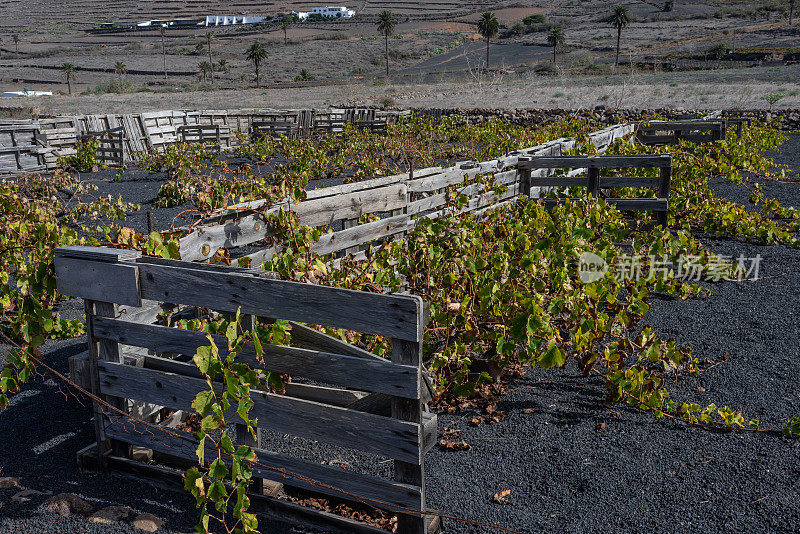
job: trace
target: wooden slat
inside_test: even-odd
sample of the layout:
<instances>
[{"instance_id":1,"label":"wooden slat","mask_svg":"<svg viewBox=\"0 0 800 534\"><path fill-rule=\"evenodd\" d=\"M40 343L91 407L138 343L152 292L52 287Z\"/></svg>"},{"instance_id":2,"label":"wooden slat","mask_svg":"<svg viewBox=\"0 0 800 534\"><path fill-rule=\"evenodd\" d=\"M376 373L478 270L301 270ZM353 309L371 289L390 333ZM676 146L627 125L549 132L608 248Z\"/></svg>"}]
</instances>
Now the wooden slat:
<instances>
[{"instance_id":1,"label":"wooden slat","mask_svg":"<svg viewBox=\"0 0 800 534\"><path fill-rule=\"evenodd\" d=\"M380 189L363 191L312 200L292 205L289 209L296 214L300 225L315 226L328 225L335 221L348 218L356 218L366 214L378 212L387 212L405 206L407 189L405 184L392 184Z\"/></svg>"},{"instance_id":2,"label":"wooden slat","mask_svg":"<svg viewBox=\"0 0 800 534\"><path fill-rule=\"evenodd\" d=\"M139 282L138 269L134 263L110 263L73 258L56 256L54 259L58 291L62 294L92 300L122 304L139 307L141 303L141 296L139 290Z\"/></svg>"},{"instance_id":3,"label":"wooden slat","mask_svg":"<svg viewBox=\"0 0 800 534\"><path fill-rule=\"evenodd\" d=\"M723 127L725 121L709 120L696 120L692 121L648 121L641 123L641 128L646 130L667 131L720 131Z\"/></svg>"},{"instance_id":4,"label":"wooden slat","mask_svg":"<svg viewBox=\"0 0 800 534\"><path fill-rule=\"evenodd\" d=\"M284 382L285 396L313 401L336 406L352 408L352 404L365 397L368 393L346 389L290 382ZM196 378L205 378L194 364L157 356L145 355L142 367Z\"/></svg>"},{"instance_id":5,"label":"wooden slat","mask_svg":"<svg viewBox=\"0 0 800 534\"><path fill-rule=\"evenodd\" d=\"M289 455L277 453L261 449L254 450L259 462L253 466L254 476L337 497L352 499L350 494L377 500L393 506L414 507L419 501L419 488L411 485L394 482L352 471L299 459ZM195 461L198 442L189 432L171 429L170 435L151 429L137 422L116 420L106 429L108 436L160 452ZM210 458L212 452L209 447L207 451Z\"/></svg>"},{"instance_id":6,"label":"wooden slat","mask_svg":"<svg viewBox=\"0 0 800 534\"><path fill-rule=\"evenodd\" d=\"M341 250L387 237L413 229L414 224L408 215L400 215L355 226L344 230L323 235L312 247L312 250L318 254L322 255Z\"/></svg>"},{"instance_id":7,"label":"wooden slat","mask_svg":"<svg viewBox=\"0 0 800 534\"><path fill-rule=\"evenodd\" d=\"M286 433L419 465L422 455L422 425L333 406L253 390L250 395L254 403L249 415L257 420L260 427L268 427L275 432ZM98 362L101 393L148 402L176 409L183 409L191 404L197 394L208 389L205 380L192 378L118 363ZM227 416L232 420L241 422L233 408Z\"/></svg>"},{"instance_id":8,"label":"wooden slat","mask_svg":"<svg viewBox=\"0 0 800 534\"><path fill-rule=\"evenodd\" d=\"M526 169L555 168L624 168L647 167L666 167L672 165L672 155L631 155L629 156L563 156L553 157L537 156L531 157L529 161L520 162L519 167Z\"/></svg>"},{"instance_id":9,"label":"wooden slat","mask_svg":"<svg viewBox=\"0 0 800 534\"><path fill-rule=\"evenodd\" d=\"M259 362L252 346L246 346L236 360L253 367L307 378L317 381L340 385L366 391L380 392L407 398L420 398L416 369L412 367L393 364L385 360L374 360L303 348L263 344L264 365ZM172 352L192 356L199 347L210 345L204 333L163 326L138 324L112 319L97 318L95 325L95 336L125 344L148 348L158 352ZM215 335L214 339L222 354L227 354L225 336Z\"/></svg>"},{"instance_id":10,"label":"wooden slat","mask_svg":"<svg viewBox=\"0 0 800 534\"><path fill-rule=\"evenodd\" d=\"M235 220L195 227L192 232L180 239L180 249L181 259L185 261L196 261L208 259L214 255L219 248L230 248L244 246L264 239L270 236L272 232L262 214L258 213L250 213Z\"/></svg>"},{"instance_id":11,"label":"wooden slat","mask_svg":"<svg viewBox=\"0 0 800 534\"><path fill-rule=\"evenodd\" d=\"M244 313L262 317L272 317L406 339L416 339L422 306L420 297L401 295L385 295L288 281L259 279L240 273L210 273L188 267L174 267L138 263L142 298L203 307L223 311L236 312L239 308Z\"/></svg>"},{"instance_id":12,"label":"wooden slat","mask_svg":"<svg viewBox=\"0 0 800 534\"><path fill-rule=\"evenodd\" d=\"M370 352L323 333L301 324L294 322L290 322L292 330L291 335L292 342L296 345L302 348L312 349L360 358L364 358L372 360L386 361L386 360Z\"/></svg>"}]
</instances>

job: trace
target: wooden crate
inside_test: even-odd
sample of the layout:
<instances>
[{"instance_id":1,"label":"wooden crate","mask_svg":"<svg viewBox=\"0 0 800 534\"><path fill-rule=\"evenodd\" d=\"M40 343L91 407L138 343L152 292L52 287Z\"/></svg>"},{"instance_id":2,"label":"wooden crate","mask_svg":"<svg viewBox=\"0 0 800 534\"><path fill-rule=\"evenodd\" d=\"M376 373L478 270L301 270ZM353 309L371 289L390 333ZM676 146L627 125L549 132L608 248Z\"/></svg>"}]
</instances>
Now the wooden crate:
<instances>
[{"instance_id":1,"label":"wooden crate","mask_svg":"<svg viewBox=\"0 0 800 534\"><path fill-rule=\"evenodd\" d=\"M628 156L537 156L521 160L518 165L521 173L520 182L521 195L531 196L533 188L586 188L589 194L596 198L602 197L601 190L619 187L651 187L658 188L657 198L605 198L607 202L611 203L621 210L644 211L656 211L659 224L667 225L668 199L671 181L672 155L633 155ZM601 169L659 168L659 177L634 176L601 176ZM551 172L555 169L569 170L586 169L587 175L555 175ZM545 205L551 206L565 199L545 199Z\"/></svg>"},{"instance_id":2,"label":"wooden crate","mask_svg":"<svg viewBox=\"0 0 800 534\"><path fill-rule=\"evenodd\" d=\"M130 460L131 447L144 447L184 463L194 461L197 442L191 433L173 428L184 416L196 394L208 387L190 358L198 347L208 344L204 334L155 324L156 315L163 309L210 310L228 315L241 311L250 327L258 320L291 320L293 346L264 345L265 369L313 381L287 384L286 395L253 390L251 416L271 431L365 452L394 461L394 474L391 480L346 470L267 450L243 431L239 443L252 446L259 460L254 469L255 477L302 490L398 513L398 533L429 533L432 520L425 510L424 456L436 441L436 416L426 410L432 389L422 369L422 339L427 313L422 299L415 296L371 293L278 280L266 272L144 257L135 251L82 246L58 248L55 260L58 289L61 294L84 298L87 320L88 355L84 363L70 362L76 373L92 392L123 412L169 428L169 435L94 403L96 448L83 451L82 464L142 473L148 470ZM391 338L391 362L305 325L324 325ZM302 509L303 522L319 522L329 529L331 518L313 509ZM246 347L237 360L261 368L253 349ZM286 511L298 506L260 495L258 499ZM370 527L350 525L345 531L378 532ZM221 351L225 351L225 340L216 339ZM165 419L165 409L175 413Z\"/></svg>"}]
</instances>

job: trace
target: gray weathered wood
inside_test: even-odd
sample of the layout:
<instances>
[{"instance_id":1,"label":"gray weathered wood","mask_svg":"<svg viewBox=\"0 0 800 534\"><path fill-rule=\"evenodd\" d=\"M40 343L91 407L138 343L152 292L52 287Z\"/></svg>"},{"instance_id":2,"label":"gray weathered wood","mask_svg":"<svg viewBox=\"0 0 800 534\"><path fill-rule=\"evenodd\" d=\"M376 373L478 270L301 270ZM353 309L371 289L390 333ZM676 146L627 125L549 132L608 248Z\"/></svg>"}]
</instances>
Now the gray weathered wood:
<instances>
[{"instance_id":1,"label":"gray weathered wood","mask_svg":"<svg viewBox=\"0 0 800 534\"><path fill-rule=\"evenodd\" d=\"M420 487L419 503L412 508L425 511L424 457L420 457L419 462L407 462L402 459L395 459L395 481ZM412 342L404 340L392 339L392 362L416 366L421 374L422 342ZM416 423L423 423L421 401L393 398L391 406L392 417ZM424 516L412 513L398 515L398 530L412 534L427 534L427 526Z\"/></svg>"},{"instance_id":2,"label":"gray weathered wood","mask_svg":"<svg viewBox=\"0 0 800 534\"><path fill-rule=\"evenodd\" d=\"M246 346L236 360L256 368L304 377L317 381L368 391L380 392L407 398L419 398L420 394L416 368L388 362L300 348L268 344L263 344L263 365L258 361L253 346ZM210 345L205 334L165 326L134 324L117 320L98 318L94 324L94 336L129 345L145 347L157 352L171 352L193 356L198 348ZM213 337L222 354L227 354L225 337L217 335Z\"/></svg>"},{"instance_id":3,"label":"gray weathered wood","mask_svg":"<svg viewBox=\"0 0 800 534\"><path fill-rule=\"evenodd\" d=\"M377 500L386 505L374 504L379 507L390 506L413 507L419 503L419 488L412 485L398 483L348 470L299 459L289 455L259 449L254 451L259 462L252 467L255 476L341 498L352 499L350 494ZM107 430L109 435L121 440L126 440L133 444L194 461L196 457L197 440L188 431L172 430L171 435L147 428L142 423L114 421ZM213 453L209 447L208 454Z\"/></svg>"},{"instance_id":4,"label":"gray weathered wood","mask_svg":"<svg viewBox=\"0 0 800 534\"><path fill-rule=\"evenodd\" d=\"M296 322L290 322L292 330L291 335L292 342L299 347L367 359L371 360L388 361L370 352L345 342L339 339Z\"/></svg>"},{"instance_id":5,"label":"gray weathered wood","mask_svg":"<svg viewBox=\"0 0 800 534\"><path fill-rule=\"evenodd\" d=\"M398 234L413 228L414 224L408 215L399 215L355 226L336 232L325 234L312 246L312 250L318 254L323 255L342 250Z\"/></svg>"},{"instance_id":6,"label":"gray weathered wood","mask_svg":"<svg viewBox=\"0 0 800 534\"><path fill-rule=\"evenodd\" d=\"M345 289L278 280L259 279L240 273L212 273L191 268L191 263L186 268L138 263L142 298L232 312L240 308L243 313L264 317L272 317L406 339L411 339L418 335L421 301L419 297L370 293Z\"/></svg>"},{"instance_id":7,"label":"gray weathered wood","mask_svg":"<svg viewBox=\"0 0 800 534\"><path fill-rule=\"evenodd\" d=\"M120 249L114 248L103 247L83 246L79 245L75 246L60 247L55 250L54 257L64 257L111 262L119 262L127 260L134 260L141 257L141 252L137 250Z\"/></svg>"},{"instance_id":8,"label":"gray weathered wood","mask_svg":"<svg viewBox=\"0 0 800 534\"><path fill-rule=\"evenodd\" d=\"M419 422L408 422L347 409L253 390L250 394L254 404L249 415L257 419L259 426L268 427L276 431L391 458L418 465L422 460L423 451L421 447L423 427ZM98 362L101 393L150 402L176 409L183 409L191 404L197 394L209 388L204 380L115 363ZM234 422L240 421L233 410L228 415Z\"/></svg>"},{"instance_id":9,"label":"gray weathered wood","mask_svg":"<svg viewBox=\"0 0 800 534\"><path fill-rule=\"evenodd\" d=\"M104 261L96 261L60 256L54 258L58 292L62 294L92 300L122 304L139 307L141 303L138 269L134 263L112 263Z\"/></svg>"},{"instance_id":10,"label":"gray weathered wood","mask_svg":"<svg viewBox=\"0 0 800 534\"><path fill-rule=\"evenodd\" d=\"M672 155L626 155L624 156L567 156L551 157L537 156L531 157L529 161L520 162L518 167L528 169L551 168L625 168L648 167L666 167L672 165Z\"/></svg>"},{"instance_id":11,"label":"gray weathered wood","mask_svg":"<svg viewBox=\"0 0 800 534\"><path fill-rule=\"evenodd\" d=\"M405 206L407 189L405 184L400 183L388 185L379 189L374 189L339 195L335 197L325 197L296 204L290 206L291 211L297 214L298 221L301 225L314 226L328 225L335 221L350 218L357 218L365 214L380 212L385 212Z\"/></svg>"}]
</instances>

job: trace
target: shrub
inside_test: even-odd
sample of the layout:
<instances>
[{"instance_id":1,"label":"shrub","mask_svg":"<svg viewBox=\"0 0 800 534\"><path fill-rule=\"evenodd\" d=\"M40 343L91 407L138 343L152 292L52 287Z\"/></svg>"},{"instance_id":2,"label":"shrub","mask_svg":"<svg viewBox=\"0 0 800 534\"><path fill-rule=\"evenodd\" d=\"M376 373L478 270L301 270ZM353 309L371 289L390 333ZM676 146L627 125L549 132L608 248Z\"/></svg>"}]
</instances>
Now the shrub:
<instances>
[{"instance_id":1,"label":"shrub","mask_svg":"<svg viewBox=\"0 0 800 534\"><path fill-rule=\"evenodd\" d=\"M713 46L706 50L706 55L718 60L724 59L729 54L731 50L730 46L726 43L720 43Z\"/></svg>"},{"instance_id":2,"label":"shrub","mask_svg":"<svg viewBox=\"0 0 800 534\"><path fill-rule=\"evenodd\" d=\"M526 25L541 24L545 24L546 20L545 14L537 13L528 16L524 18L522 22Z\"/></svg>"},{"instance_id":3,"label":"shrub","mask_svg":"<svg viewBox=\"0 0 800 534\"><path fill-rule=\"evenodd\" d=\"M294 81L298 82L303 81L310 81L315 80L315 76L311 74L308 70L304 68L304 69L301 70L300 74L295 77Z\"/></svg>"},{"instance_id":4,"label":"shrub","mask_svg":"<svg viewBox=\"0 0 800 534\"><path fill-rule=\"evenodd\" d=\"M139 92L129 80L119 80L113 79L111 80L107 80L96 86L94 90L89 92L96 94L104 94L109 93L122 94L135 92Z\"/></svg>"}]
</instances>

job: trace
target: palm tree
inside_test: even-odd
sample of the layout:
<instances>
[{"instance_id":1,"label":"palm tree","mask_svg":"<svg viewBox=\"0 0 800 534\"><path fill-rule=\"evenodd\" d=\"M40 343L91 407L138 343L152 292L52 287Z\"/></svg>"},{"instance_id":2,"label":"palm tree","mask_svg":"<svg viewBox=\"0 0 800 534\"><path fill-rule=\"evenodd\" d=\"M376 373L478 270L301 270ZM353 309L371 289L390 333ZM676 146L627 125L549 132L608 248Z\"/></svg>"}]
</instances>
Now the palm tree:
<instances>
[{"instance_id":1,"label":"palm tree","mask_svg":"<svg viewBox=\"0 0 800 534\"><path fill-rule=\"evenodd\" d=\"M256 41L246 50L246 58L254 64L257 87L260 87L260 73L259 71L260 63L267 58L267 52L261 43Z\"/></svg>"},{"instance_id":2,"label":"palm tree","mask_svg":"<svg viewBox=\"0 0 800 534\"><path fill-rule=\"evenodd\" d=\"M208 76L211 71L212 67L208 61L203 61L198 64L198 69L204 83L206 81Z\"/></svg>"},{"instance_id":3,"label":"palm tree","mask_svg":"<svg viewBox=\"0 0 800 534\"><path fill-rule=\"evenodd\" d=\"M19 35L15 34L12 35L12 40L15 45L15 53L19 53L18 47L21 39L20 39Z\"/></svg>"},{"instance_id":4,"label":"palm tree","mask_svg":"<svg viewBox=\"0 0 800 534\"><path fill-rule=\"evenodd\" d=\"M556 63L556 50L557 46L562 45L565 40L565 36L563 30L559 28L555 28L550 31L547 37L547 41L549 45L553 48L553 62Z\"/></svg>"},{"instance_id":5,"label":"palm tree","mask_svg":"<svg viewBox=\"0 0 800 534\"><path fill-rule=\"evenodd\" d=\"M388 42L389 36L393 34L396 25L396 21L390 11L384 10L379 14L378 19L377 28L380 33L384 35L385 39L386 76L389 77L389 57Z\"/></svg>"},{"instance_id":6,"label":"palm tree","mask_svg":"<svg viewBox=\"0 0 800 534\"><path fill-rule=\"evenodd\" d=\"M289 27L294 21L294 17L290 14L285 14L282 18L280 24L284 34L284 45L288 45L288 40L287 31Z\"/></svg>"},{"instance_id":7,"label":"palm tree","mask_svg":"<svg viewBox=\"0 0 800 534\"><path fill-rule=\"evenodd\" d=\"M75 75L77 71L76 67L70 63L62 63L61 70L64 75L66 84L68 85L68 92L71 96L72 93L71 88L71 82L75 79Z\"/></svg>"},{"instance_id":8,"label":"palm tree","mask_svg":"<svg viewBox=\"0 0 800 534\"><path fill-rule=\"evenodd\" d=\"M211 44L214 37L213 32L207 32L205 36L206 44L207 44L209 61L208 62L210 71L210 78L212 85L214 82L214 77L213 62Z\"/></svg>"},{"instance_id":9,"label":"palm tree","mask_svg":"<svg viewBox=\"0 0 800 534\"><path fill-rule=\"evenodd\" d=\"M478 31L486 40L486 69L488 72L489 66L489 47L490 39L498 35L499 29L499 22L493 12L484 12L478 23Z\"/></svg>"},{"instance_id":10,"label":"palm tree","mask_svg":"<svg viewBox=\"0 0 800 534\"><path fill-rule=\"evenodd\" d=\"M615 62L615 66L619 66L620 44L622 31L631 21L631 19L627 7L619 5L613 8L612 14L609 18L608 21L617 31L616 57Z\"/></svg>"},{"instance_id":11,"label":"palm tree","mask_svg":"<svg viewBox=\"0 0 800 534\"><path fill-rule=\"evenodd\" d=\"M228 66L227 62L224 58L219 60L218 59L217 66L218 70L222 72L227 72L229 67Z\"/></svg>"},{"instance_id":12,"label":"palm tree","mask_svg":"<svg viewBox=\"0 0 800 534\"><path fill-rule=\"evenodd\" d=\"M127 72L126 64L122 61L117 61L114 67L114 71L117 76L121 81L122 78Z\"/></svg>"},{"instance_id":13,"label":"palm tree","mask_svg":"<svg viewBox=\"0 0 800 534\"><path fill-rule=\"evenodd\" d=\"M162 45L163 64L164 76L165 81L168 77L167 74L167 60L166 56L165 37L166 27L162 25L160 30Z\"/></svg>"}]
</instances>

